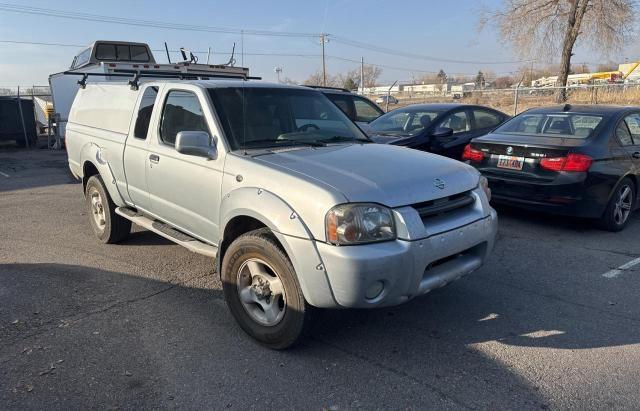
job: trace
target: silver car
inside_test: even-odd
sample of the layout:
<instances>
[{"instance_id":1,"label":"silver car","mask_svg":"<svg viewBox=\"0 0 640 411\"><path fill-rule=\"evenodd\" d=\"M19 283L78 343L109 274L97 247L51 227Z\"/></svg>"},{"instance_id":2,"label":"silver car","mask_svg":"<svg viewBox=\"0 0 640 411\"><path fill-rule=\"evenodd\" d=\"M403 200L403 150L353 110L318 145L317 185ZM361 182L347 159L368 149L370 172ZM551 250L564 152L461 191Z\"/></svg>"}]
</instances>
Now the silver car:
<instances>
[{"instance_id":1,"label":"silver car","mask_svg":"<svg viewBox=\"0 0 640 411\"><path fill-rule=\"evenodd\" d=\"M72 108L67 129L67 146L71 171L83 181L90 223L98 239L109 244L127 237L132 221L193 251L216 257L227 305L243 330L263 344L280 350L297 342L308 326L312 308L371 308L401 304L479 269L492 249L497 229L497 213L490 207L486 182L474 168L454 160L402 147L373 144L324 94L308 88L232 80L182 81L151 81L132 91L127 84L90 84L80 90Z\"/></svg>"}]
</instances>

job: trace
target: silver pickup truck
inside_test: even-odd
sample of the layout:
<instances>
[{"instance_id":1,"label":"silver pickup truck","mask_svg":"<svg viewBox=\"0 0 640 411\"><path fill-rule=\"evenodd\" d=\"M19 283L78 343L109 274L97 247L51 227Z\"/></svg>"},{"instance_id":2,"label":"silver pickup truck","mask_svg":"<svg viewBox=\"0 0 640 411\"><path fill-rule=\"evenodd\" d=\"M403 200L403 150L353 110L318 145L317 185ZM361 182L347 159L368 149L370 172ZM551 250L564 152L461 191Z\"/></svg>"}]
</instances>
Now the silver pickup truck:
<instances>
[{"instance_id":1,"label":"silver pickup truck","mask_svg":"<svg viewBox=\"0 0 640 411\"><path fill-rule=\"evenodd\" d=\"M371 143L361 130L321 93L308 88L239 80L178 81L163 80L144 83L137 91L124 84L93 83L79 91L71 109L67 130L67 148L71 172L83 183L90 224L100 242L117 243L129 234L132 222L192 250L215 258L227 305L244 331L267 346L281 350L297 342L307 327L314 308L369 308L401 304L479 269L492 249L497 229L497 213L489 206L487 181L472 167L450 159L410 149Z\"/></svg>"}]
</instances>

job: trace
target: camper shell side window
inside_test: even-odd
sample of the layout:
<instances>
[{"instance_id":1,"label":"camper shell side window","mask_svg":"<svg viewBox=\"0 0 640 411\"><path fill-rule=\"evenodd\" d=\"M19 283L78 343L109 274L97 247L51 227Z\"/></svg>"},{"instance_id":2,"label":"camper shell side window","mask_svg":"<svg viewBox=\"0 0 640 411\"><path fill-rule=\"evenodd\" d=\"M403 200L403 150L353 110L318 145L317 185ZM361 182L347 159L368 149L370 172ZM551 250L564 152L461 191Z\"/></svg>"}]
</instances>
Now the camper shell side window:
<instances>
[{"instance_id":1,"label":"camper shell side window","mask_svg":"<svg viewBox=\"0 0 640 411\"><path fill-rule=\"evenodd\" d=\"M87 48L77 55L74 59L72 63L71 68L77 68L83 66L89 62L91 54L91 48Z\"/></svg>"}]
</instances>

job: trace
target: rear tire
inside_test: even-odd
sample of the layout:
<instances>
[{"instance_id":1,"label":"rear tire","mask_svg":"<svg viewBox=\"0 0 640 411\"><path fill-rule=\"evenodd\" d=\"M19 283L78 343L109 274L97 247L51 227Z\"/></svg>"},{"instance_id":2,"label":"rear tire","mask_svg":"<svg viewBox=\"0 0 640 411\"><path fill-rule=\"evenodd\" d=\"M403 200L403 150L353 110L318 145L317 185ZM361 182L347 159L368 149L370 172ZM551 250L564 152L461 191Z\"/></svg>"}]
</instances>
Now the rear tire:
<instances>
[{"instance_id":1,"label":"rear tire","mask_svg":"<svg viewBox=\"0 0 640 411\"><path fill-rule=\"evenodd\" d=\"M614 190L603 215L598 224L602 229L615 232L620 231L626 227L630 220L630 216L635 206L635 187L633 182L628 178L624 178Z\"/></svg>"},{"instance_id":2,"label":"rear tire","mask_svg":"<svg viewBox=\"0 0 640 411\"><path fill-rule=\"evenodd\" d=\"M231 243L223 258L221 278L226 302L232 314L242 329L252 337L267 347L279 350L288 348L299 342L311 323L311 307L306 303L291 262L268 229L258 229L240 236Z\"/></svg>"},{"instance_id":3,"label":"rear tire","mask_svg":"<svg viewBox=\"0 0 640 411\"><path fill-rule=\"evenodd\" d=\"M85 200L90 223L97 238L103 243L116 243L124 239L129 235L131 228L131 221L115 213L116 206L109 195L102 179L99 175L93 175L88 179L85 190Z\"/></svg>"}]
</instances>

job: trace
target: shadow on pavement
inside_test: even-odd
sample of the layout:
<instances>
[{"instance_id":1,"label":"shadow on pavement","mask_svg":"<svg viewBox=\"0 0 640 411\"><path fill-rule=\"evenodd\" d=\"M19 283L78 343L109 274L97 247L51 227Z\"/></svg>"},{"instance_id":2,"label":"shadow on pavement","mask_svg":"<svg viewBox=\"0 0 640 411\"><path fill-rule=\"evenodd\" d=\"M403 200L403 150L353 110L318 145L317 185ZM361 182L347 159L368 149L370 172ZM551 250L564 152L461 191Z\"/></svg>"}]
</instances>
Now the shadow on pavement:
<instances>
[{"instance_id":1,"label":"shadow on pavement","mask_svg":"<svg viewBox=\"0 0 640 411\"><path fill-rule=\"evenodd\" d=\"M17 148L7 145L0 145L0 192L50 186L54 185L78 183L69 171L66 151L62 150L34 149Z\"/></svg>"},{"instance_id":2,"label":"shadow on pavement","mask_svg":"<svg viewBox=\"0 0 640 411\"><path fill-rule=\"evenodd\" d=\"M546 404L538 389L503 365L474 350L471 344L492 339L512 338L513 323L498 321L483 323L477 321L488 312L496 310L508 316L504 306L496 307L463 286L448 293L440 292L401 307L371 311L325 311L309 339L299 347L283 352L270 351L249 339L234 322L219 290L196 289L126 274L79 266L52 264L0 264L0 323L1 403L10 407L190 407L241 408L263 406L271 408L332 407L348 408L503 407L538 408ZM543 324L521 315L523 321L515 331L557 328L557 324ZM580 337L567 330L575 345L581 345ZM632 341L613 340L608 344L620 344Z\"/></svg>"}]
</instances>

